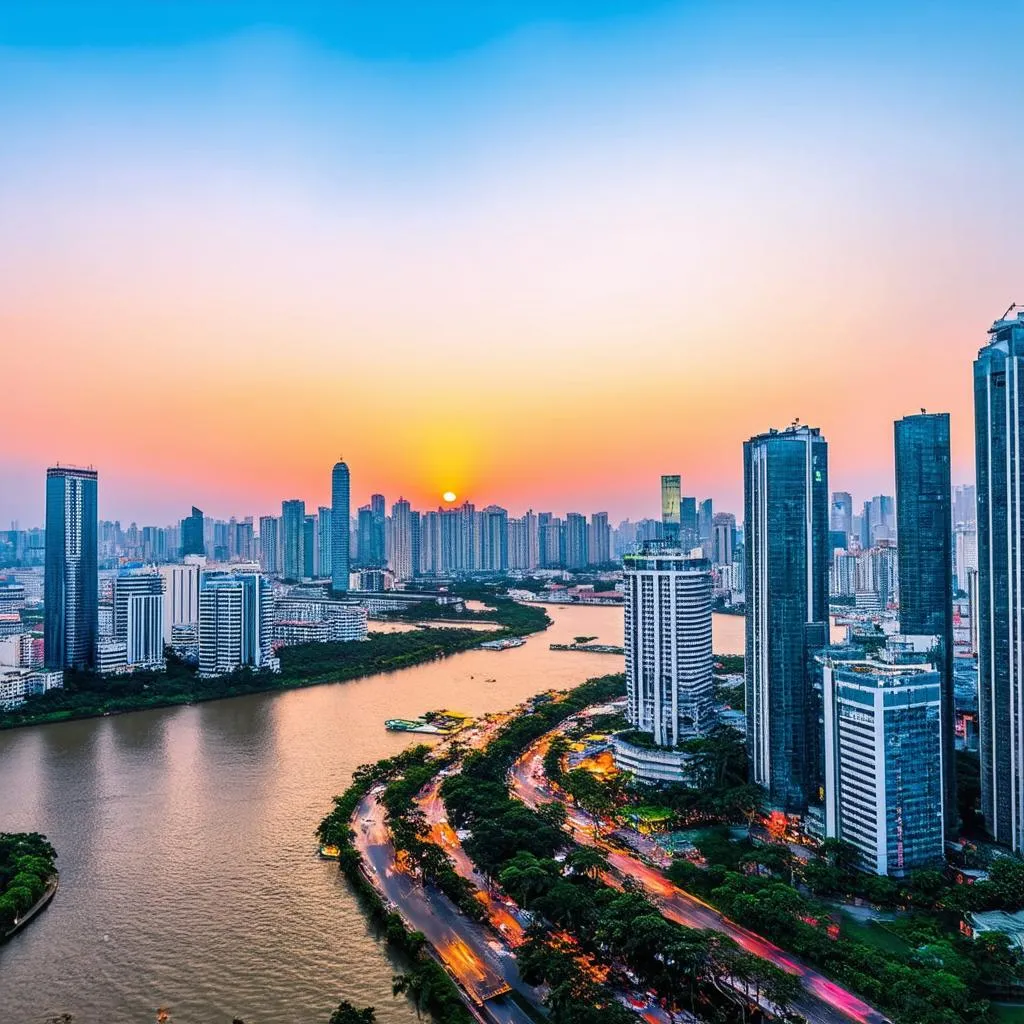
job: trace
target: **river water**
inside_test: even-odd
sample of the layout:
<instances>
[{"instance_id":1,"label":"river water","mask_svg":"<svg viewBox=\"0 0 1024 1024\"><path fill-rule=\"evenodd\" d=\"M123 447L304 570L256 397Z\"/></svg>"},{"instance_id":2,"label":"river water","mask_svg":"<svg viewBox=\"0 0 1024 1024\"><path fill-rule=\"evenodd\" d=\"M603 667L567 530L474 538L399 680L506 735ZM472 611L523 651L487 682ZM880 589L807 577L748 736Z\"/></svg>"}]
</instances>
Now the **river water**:
<instances>
[{"instance_id":1,"label":"river water","mask_svg":"<svg viewBox=\"0 0 1024 1024\"><path fill-rule=\"evenodd\" d=\"M383 721L445 707L478 714L507 708L540 691L573 685L591 676L622 670L621 656L549 651L547 644L595 634L601 643L622 643L621 607L550 607L554 625L515 650L463 652L445 660L348 683L24 729L0 732L0 831L46 832L58 850L62 884L49 910L0 950L0 1024L42 1024L57 1013L73 1013L76 1024L150 1024L159 1006L170 1007L172 1024L229 1024L236 1015L250 1024L322 1024L340 999L377 1007L380 1024L416 1019L410 1004L389 994L396 966L371 930L336 865L316 858L313 830L357 765L393 754L409 744L410 736L385 732ZM743 618L715 615L715 652L742 652Z\"/></svg>"}]
</instances>

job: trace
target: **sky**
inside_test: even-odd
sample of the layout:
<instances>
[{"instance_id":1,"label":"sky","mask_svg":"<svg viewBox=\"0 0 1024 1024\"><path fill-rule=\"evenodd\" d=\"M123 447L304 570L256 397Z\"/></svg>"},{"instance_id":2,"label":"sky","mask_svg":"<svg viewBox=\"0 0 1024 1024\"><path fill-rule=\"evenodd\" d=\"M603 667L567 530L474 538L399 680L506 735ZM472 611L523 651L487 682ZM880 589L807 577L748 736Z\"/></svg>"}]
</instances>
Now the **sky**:
<instances>
[{"instance_id":1,"label":"sky","mask_svg":"<svg viewBox=\"0 0 1024 1024\"><path fill-rule=\"evenodd\" d=\"M0 444L0 522L41 523L46 464L89 463L100 470L100 517L162 524L180 518L193 503L218 516L270 513L287 497L328 504L331 465L341 454L351 468L354 504L376 491L434 508L445 491L511 509L609 511L614 519L657 514L659 474L681 472L684 491L741 510L743 439L796 418L820 427L830 443L830 484L861 498L892 490L892 420L923 408L952 414L954 480L973 478L971 363L991 322L1024 293L1024 67L1015 48L1024 26L1022 3L779 3L772 0L528 0L301 3L38 3L0 4L0 359L5 427Z\"/></svg>"}]
</instances>

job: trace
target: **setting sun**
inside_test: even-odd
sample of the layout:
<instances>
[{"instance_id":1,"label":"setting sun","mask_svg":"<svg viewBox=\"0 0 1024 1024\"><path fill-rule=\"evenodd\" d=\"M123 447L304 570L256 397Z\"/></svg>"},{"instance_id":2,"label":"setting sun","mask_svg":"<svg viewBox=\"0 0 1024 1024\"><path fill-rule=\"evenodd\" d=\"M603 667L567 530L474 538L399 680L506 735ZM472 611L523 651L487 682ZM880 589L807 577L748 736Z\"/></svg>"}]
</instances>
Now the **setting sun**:
<instances>
[{"instance_id":1,"label":"setting sun","mask_svg":"<svg viewBox=\"0 0 1024 1024\"><path fill-rule=\"evenodd\" d=\"M455 493L449 490L443 493L442 498L447 503L451 503L455 501L457 496Z\"/></svg>"}]
</instances>

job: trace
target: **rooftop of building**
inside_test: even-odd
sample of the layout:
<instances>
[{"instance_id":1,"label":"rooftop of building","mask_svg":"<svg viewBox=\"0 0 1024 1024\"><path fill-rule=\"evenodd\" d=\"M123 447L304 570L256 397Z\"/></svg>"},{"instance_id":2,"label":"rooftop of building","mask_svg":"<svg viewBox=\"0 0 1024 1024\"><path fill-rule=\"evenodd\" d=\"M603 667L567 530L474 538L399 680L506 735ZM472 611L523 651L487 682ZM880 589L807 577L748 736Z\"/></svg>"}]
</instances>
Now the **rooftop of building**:
<instances>
[{"instance_id":1,"label":"rooftop of building","mask_svg":"<svg viewBox=\"0 0 1024 1024\"><path fill-rule=\"evenodd\" d=\"M760 434L754 435L750 438L751 442L773 439L814 439L819 438L823 440L820 428L801 423L798 419L782 429L772 428Z\"/></svg>"}]
</instances>

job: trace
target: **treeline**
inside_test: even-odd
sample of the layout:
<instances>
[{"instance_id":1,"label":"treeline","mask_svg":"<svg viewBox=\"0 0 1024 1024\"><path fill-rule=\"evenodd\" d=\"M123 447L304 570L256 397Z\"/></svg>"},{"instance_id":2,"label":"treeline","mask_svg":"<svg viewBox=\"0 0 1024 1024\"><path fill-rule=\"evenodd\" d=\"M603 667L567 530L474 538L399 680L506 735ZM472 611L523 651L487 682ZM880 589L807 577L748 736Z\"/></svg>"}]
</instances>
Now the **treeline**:
<instances>
[{"instance_id":1,"label":"treeline","mask_svg":"<svg viewBox=\"0 0 1024 1024\"><path fill-rule=\"evenodd\" d=\"M10 931L16 921L41 899L55 874L56 851L43 835L36 833L0 833L0 941Z\"/></svg>"},{"instance_id":2,"label":"treeline","mask_svg":"<svg viewBox=\"0 0 1024 1024\"><path fill-rule=\"evenodd\" d=\"M431 748L420 744L391 758L357 768L351 784L343 795L334 798L334 807L318 826L317 835L322 843L337 846L340 850L339 867L359 894L374 921L381 926L389 944L404 955L409 964L408 970L393 978L393 994L405 994L416 1004L417 1012L428 1011L439 1024L473 1024L473 1019L463 1002L457 986L441 965L430 955L423 933L408 930L398 913L389 911L374 887L366 880L360 868L360 856L352 841L351 818L362 799L378 784L390 784L404 777L406 772L420 773L425 764ZM444 761L435 763L434 770L440 770Z\"/></svg>"},{"instance_id":3,"label":"treeline","mask_svg":"<svg viewBox=\"0 0 1024 1024\"><path fill-rule=\"evenodd\" d=\"M466 600L475 600L489 605L486 610L460 609L453 605L420 605L387 613L389 618L407 621L429 620L483 623L496 623L501 629L500 635L525 635L546 629L551 621L545 610L539 606L522 604L501 595L492 587L481 584L463 584L452 588L451 593ZM480 639L488 638L477 631L476 636Z\"/></svg>"},{"instance_id":4,"label":"treeline","mask_svg":"<svg viewBox=\"0 0 1024 1024\"><path fill-rule=\"evenodd\" d=\"M824 973L874 1003L901 1024L957 1024L963 1020L983 1021L992 1019L983 992L985 985L1004 986L1020 976L1023 961L1019 950L1011 948L1005 936L987 935L976 943L962 937L943 922L938 914L916 913L908 930L910 950L905 954L880 950L855 938L829 936L830 911L793 885L798 880L822 890L830 888L823 880L821 864L800 865L786 847L731 840L725 830L711 830L700 835L695 844L709 867L703 869L684 859L677 859L668 871L669 878L681 888L718 907L724 914L820 968ZM917 907L935 909L938 894L945 884L938 872L924 872L907 887ZM846 845L826 842L824 869L839 879L853 871Z\"/></svg>"},{"instance_id":5,"label":"treeline","mask_svg":"<svg viewBox=\"0 0 1024 1024\"><path fill-rule=\"evenodd\" d=\"M508 724L484 751L468 755L459 774L446 779L441 789L452 824L472 831L463 845L481 872L498 881L504 890L536 919L517 958L525 981L550 986L548 1002L553 1024L614 1024L634 1018L597 978L624 964L642 988L655 991L671 1010L708 1011L727 1020L744 1018L748 1007L727 1002L715 985L724 976L749 984L751 993L784 1007L800 993L799 981L769 963L740 950L731 940L716 933L686 929L665 919L638 887L629 883L620 891L601 881L607 867L604 854L596 848L575 846L562 829L566 812L561 804L550 804L534 811L508 796L506 773L525 747L581 708L617 696L622 690L622 676L611 676L580 686L564 701L547 705Z\"/></svg>"}]
</instances>

